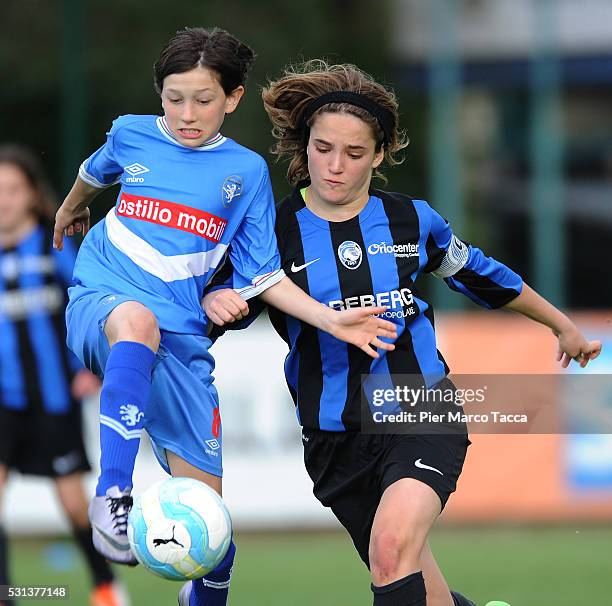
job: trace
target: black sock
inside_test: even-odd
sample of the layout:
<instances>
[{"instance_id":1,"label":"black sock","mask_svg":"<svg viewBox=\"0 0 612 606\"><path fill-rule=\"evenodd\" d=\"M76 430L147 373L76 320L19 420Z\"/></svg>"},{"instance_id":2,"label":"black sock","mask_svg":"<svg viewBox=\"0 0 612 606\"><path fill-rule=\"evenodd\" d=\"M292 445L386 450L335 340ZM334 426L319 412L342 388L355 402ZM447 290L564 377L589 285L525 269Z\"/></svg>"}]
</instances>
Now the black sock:
<instances>
[{"instance_id":1,"label":"black sock","mask_svg":"<svg viewBox=\"0 0 612 606\"><path fill-rule=\"evenodd\" d=\"M0 525L0 585L9 585L8 562L8 541L4 530ZM8 606L13 606L13 601L2 601L0 604Z\"/></svg>"},{"instance_id":2,"label":"black sock","mask_svg":"<svg viewBox=\"0 0 612 606\"><path fill-rule=\"evenodd\" d=\"M90 570L93 582L95 586L114 581L114 575L110 566L103 556L96 551L92 541L92 531L90 527L85 528L73 527L73 535L81 551L85 557Z\"/></svg>"},{"instance_id":3,"label":"black sock","mask_svg":"<svg viewBox=\"0 0 612 606\"><path fill-rule=\"evenodd\" d=\"M461 594L455 591L451 591L451 595L453 599L455 606L475 606L475 604Z\"/></svg>"},{"instance_id":4,"label":"black sock","mask_svg":"<svg viewBox=\"0 0 612 606\"><path fill-rule=\"evenodd\" d=\"M371 587L374 597L373 606L426 606L426 593L424 579L421 570L387 585L378 587L373 585Z\"/></svg>"}]
</instances>

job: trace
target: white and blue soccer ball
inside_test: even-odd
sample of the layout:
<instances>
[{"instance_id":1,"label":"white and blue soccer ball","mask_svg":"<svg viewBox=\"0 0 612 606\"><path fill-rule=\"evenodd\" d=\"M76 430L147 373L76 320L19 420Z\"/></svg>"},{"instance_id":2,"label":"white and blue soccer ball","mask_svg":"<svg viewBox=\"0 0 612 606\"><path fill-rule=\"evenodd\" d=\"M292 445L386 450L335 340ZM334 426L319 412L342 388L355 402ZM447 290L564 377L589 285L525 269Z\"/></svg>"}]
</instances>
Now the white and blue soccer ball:
<instances>
[{"instance_id":1,"label":"white and blue soccer ball","mask_svg":"<svg viewBox=\"0 0 612 606\"><path fill-rule=\"evenodd\" d=\"M170 478L154 484L139 496L135 497L133 506L128 518L128 537L132 551L139 562L152 572L167 579L183 581L201 578L216 567L223 559L230 545L232 537L232 525L229 513L222 500L214 490L202 482L188 478Z\"/></svg>"}]
</instances>

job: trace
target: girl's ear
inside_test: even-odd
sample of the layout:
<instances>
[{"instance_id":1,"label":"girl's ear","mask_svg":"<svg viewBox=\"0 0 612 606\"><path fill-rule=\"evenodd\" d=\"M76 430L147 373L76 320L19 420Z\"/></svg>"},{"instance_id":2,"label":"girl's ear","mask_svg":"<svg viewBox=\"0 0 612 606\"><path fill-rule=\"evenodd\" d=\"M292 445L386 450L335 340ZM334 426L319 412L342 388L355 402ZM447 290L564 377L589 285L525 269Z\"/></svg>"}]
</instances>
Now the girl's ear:
<instances>
[{"instance_id":1,"label":"girl's ear","mask_svg":"<svg viewBox=\"0 0 612 606\"><path fill-rule=\"evenodd\" d=\"M245 90L244 86L240 85L235 89L226 97L225 112L227 114L232 113L237 107L241 99L244 94Z\"/></svg>"},{"instance_id":2,"label":"girl's ear","mask_svg":"<svg viewBox=\"0 0 612 606\"><path fill-rule=\"evenodd\" d=\"M380 149L375 155L374 158L372 165L373 170L374 169L378 168L384 159L385 150L383 145Z\"/></svg>"}]
</instances>

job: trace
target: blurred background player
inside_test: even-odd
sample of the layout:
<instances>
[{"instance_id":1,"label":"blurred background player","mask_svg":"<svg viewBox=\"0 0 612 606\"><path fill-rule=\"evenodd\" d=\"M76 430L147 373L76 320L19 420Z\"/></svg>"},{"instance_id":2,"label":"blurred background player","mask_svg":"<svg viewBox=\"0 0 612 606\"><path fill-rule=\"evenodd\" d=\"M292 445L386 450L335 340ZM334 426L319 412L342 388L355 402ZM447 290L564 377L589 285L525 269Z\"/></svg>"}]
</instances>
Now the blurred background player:
<instances>
[{"instance_id":1,"label":"blurred background player","mask_svg":"<svg viewBox=\"0 0 612 606\"><path fill-rule=\"evenodd\" d=\"M24 473L52 478L61 505L71 525L74 537L87 562L94 586L91 596L91 606L124 606L127 600L109 565L93 546L87 512L88 499L83 486L83 473L90 470L82 438L80 399L97 392L100 380L80 365L65 345L66 334L64 316L67 299L66 290L71 284L76 251L70 243L62 256L52 248L52 221L54 201L49 185L35 156L25 148L14 145L1 145L0 153L0 499L3 495L10 469ZM0 526L0 585L9 584L6 534Z\"/></svg>"},{"instance_id":2,"label":"blurred background player","mask_svg":"<svg viewBox=\"0 0 612 606\"><path fill-rule=\"evenodd\" d=\"M289 280L281 269L274 231L274 204L267 166L260 156L219 133L226 115L237 109L254 55L249 47L222 29L185 28L177 33L162 50L154 68L155 86L160 95L164 115L125 115L115 120L104 145L84 161L72 189L56 214L54 244L61 249L64 236L89 230L89 204L101 190L120 181L121 187L115 207L89 232L78 254L67 312L68 344L88 368L103 377L100 410L101 473L89 511L95 547L109 559L126 564L136 563L126 535L128 513L132 505L133 470L142 428L147 430L161 465L171 475L197 478L222 493L222 435L217 393L212 380L213 361L206 332L207 320L200 303L204 288L227 253L232 259L236 283L246 298L256 296L316 326L377 356L371 345L389 349L394 347L379 340L378 335L393 336L394 325L371 315L384 309L352 310L340 315L310 298ZM192 604L209 606L226 604L235 550L233 543L222 563L202 580L186 586L193 587Z\"/></svg>"},{"instance_id":3,"label":"blurred background player","mask_svg":"<svg viewBox=\"0 0 612 606\"><path fill-rule=\"evenodd\" d=\"M276 228L282 265L288 276L315 299L336 309L382 304L390 305L383 317L397 323L396 348L374 360L272 308L272 324L291 349L285 363L285 373L302 429L305 463L318 499L332 511L349 532L360 556L371 571L374 606L446 606L472 604L464 596L450 592L428 546L427 535L457 485L469 443L464 425L456 435L372 435L362 424L362 396L372 403L368 379L375 377L376 385L393 386L403 379L397 375L410 375L429 387L447 384L448 367L437 348L432 307L415 292L414 283L422 273L432 273L485 308L509 308L550 327L558 339L558 359L566 368L573 357L583 368L601 352L601 342L586 340L571 320L528 287L515 272L454 235L448 223L423 200L371 188L371 180L383 162L398 164L398 154L408 143L398 128L398 103L392 92L352 65L331 65L314 60L286 71L284 78L271 82L263 91L264 106L272 122L276 142L272 153L289 160L288 181L296 187L278 206ZM205 312L217 326L243 318L238 292L221 288L204 298ZM225 270L218 272L214 288L223 284ZM391 412L402 412L399 401Z\"/></svg>"}]
</instances>

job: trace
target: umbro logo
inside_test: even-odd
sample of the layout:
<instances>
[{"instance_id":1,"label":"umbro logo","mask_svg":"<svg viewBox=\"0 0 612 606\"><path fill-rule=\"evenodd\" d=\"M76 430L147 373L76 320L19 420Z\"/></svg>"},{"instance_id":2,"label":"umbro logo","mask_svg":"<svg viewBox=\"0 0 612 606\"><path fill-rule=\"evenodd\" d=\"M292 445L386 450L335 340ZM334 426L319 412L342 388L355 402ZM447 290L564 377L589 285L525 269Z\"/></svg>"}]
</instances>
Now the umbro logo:
<instances>
[{"instance_id":1,"label":"umbro logo","mask_svg":"<svg viewBox=\"0 0 612 606\"><path fill-rule=\"evenodd\" d=\"M125 172L132 176L126 178L126 182L131 183L143 183L145 178L137 176L151 171L150 169L141 164L137 163L130 164L132 165L124 167Z\"/></svg>"},{"instance_id":2,"label":"umbro logo","mask_svg":"<svg viewBox=\"0 0 612 606\"><path fill-rule=\"evenodd\" d=\"M310 265L321 259L317 258L302 265L296 265L294 261L291 266L291 271L292 273L296 273L304 269Z\"/></svg>"},{"instance_id":3,"label":"umbro logo","mask_svg":"<svg viewBox=\"0 0 612 606\"><path fill-rule=\"evenodd\" d=\"M124 170L130 174L130 175L135 176L144 173L149 172L148 168L138 163L135 163L125 167Z\"/></svg>"},{"instance_id":4,"label":"umbro logo","mask_svg":"<svg viewBox=\"0 0 612 606\"><path fill-rule=\"evenodd\" d=\"M210 439L205 441L205 444L209 447L204 449L207 454L212 457L219 457L219 452L217 452L221 447L221 445L217 439Z\"/></svg>"}]
</instances>

